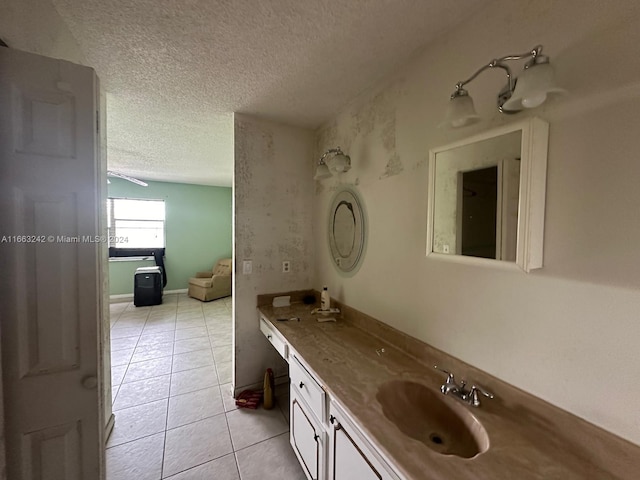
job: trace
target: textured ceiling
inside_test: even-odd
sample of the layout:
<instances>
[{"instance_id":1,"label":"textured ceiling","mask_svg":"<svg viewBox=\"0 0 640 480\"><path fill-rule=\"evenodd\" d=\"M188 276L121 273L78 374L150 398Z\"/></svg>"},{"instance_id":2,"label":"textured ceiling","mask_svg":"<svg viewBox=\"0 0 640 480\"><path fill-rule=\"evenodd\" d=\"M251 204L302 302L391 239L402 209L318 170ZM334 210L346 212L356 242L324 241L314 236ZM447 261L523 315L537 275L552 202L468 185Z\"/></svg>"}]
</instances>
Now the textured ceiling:
<instances>
[{"instance_id":1,"label":"textured ceiling","mask_svg":"<svg viewBox=\"0 0 640 480\"><path fill-rule=\"evenodd\" d=\"M294 125L314 128L330 118L351 99L408 59L415 51L461 20L460 13L469 12L487 0L281 0L53 0L54 5L83 50L89 64L95 68L107 93L107 144L109 168L145 179L228 186L232 184L233 160L233 124L231 112L249 113Z\"/></svg>"}]
</instances>

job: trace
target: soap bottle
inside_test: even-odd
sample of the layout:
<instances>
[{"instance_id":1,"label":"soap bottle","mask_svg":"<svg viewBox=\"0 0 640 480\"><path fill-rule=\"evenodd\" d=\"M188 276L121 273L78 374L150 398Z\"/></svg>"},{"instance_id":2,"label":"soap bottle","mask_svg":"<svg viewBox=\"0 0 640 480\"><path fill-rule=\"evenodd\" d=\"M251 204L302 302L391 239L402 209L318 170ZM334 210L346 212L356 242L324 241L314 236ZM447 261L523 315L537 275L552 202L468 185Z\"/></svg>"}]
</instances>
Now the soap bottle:
<instances>
[{"instance_id":1,"label":"soap bottle","mask_svg":"<svg viewBox=\"0 0 640 480\"><path fill-rule=\"evenodd\" d=\"M329 310L330 308L330 298L327 286L324 286L321 295L321 305L320 309L323 310Z\"/></svg>"}]
</instances>

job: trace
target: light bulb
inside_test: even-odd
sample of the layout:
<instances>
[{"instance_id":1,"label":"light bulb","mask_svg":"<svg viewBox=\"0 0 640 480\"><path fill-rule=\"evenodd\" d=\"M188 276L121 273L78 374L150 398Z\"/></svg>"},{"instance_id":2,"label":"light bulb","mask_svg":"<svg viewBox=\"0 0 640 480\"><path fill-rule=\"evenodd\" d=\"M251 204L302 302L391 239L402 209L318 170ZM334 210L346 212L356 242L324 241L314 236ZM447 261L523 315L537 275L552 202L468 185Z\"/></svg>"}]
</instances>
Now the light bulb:
<instances>
[{"instance_id":1,"label":"light bulb","mask_svg":"<svg viewBox=\"0 0 640 480\"><path fill-rule=\"evenodd\" d=\"M526 108L535 108L539 106L544 103L547 97L546 92L540 92L522 98L522 106Z\"/></svg>"}]
</instances>

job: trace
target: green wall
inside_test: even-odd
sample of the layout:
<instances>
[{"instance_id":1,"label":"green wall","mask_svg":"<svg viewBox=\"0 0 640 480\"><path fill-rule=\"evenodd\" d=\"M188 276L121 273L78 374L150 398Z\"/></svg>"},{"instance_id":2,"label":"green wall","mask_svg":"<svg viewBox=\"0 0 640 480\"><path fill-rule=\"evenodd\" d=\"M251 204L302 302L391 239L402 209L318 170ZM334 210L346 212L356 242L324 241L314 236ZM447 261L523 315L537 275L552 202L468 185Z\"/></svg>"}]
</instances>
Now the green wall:
<instances>
[{"instance_id":1,"label":"green wall","mask_svg":"<svg viewBox=\"0 0 640 480\"><path fill-rule=\"evenodd\" d=\"M232 189L227 187L218 187L147 181L149 187L142 187L121 179L111 178L107 194L111 197L161 199L165 201L166 217L165 223L166 235L166 249L165 262L168 280L165 290L187 289L189 279L198 271L209 270L219 258L231 258L232 248ZM109 261L110 294L132 294L135 268L155 265L154 260L148 261Z\"/></svg>"}]
</instances>

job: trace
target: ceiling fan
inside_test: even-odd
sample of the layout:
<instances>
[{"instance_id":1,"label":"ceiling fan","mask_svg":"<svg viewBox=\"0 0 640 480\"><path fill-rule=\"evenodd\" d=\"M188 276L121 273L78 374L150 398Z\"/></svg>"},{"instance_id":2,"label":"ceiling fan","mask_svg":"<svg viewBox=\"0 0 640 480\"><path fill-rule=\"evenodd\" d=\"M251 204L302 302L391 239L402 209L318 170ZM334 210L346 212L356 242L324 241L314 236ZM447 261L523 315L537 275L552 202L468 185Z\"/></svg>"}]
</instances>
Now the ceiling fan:
<instances>
[{"instance_id":1,"label":"ceiling fan","mask_svg":"<svg viewBox=\"0 0 640 480\"><path fill-rule=\"evenodd\" d=\"M113 177L120 178L141 186L146 187L149 185L143 181L140 180L130 176L117 172L111 171L107 171L107 176L109 177ZM110 183L108 179L107 178L107 182Z\"/></svg>"}]
</instances>

